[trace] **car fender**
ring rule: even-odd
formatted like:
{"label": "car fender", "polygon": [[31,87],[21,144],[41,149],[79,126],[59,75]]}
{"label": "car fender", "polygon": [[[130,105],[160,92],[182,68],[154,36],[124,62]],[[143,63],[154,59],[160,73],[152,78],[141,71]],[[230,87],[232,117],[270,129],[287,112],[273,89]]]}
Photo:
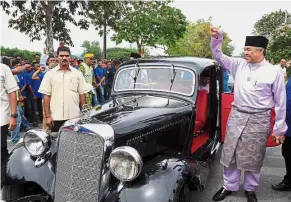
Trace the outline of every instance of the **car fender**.
{"label": "car fender", "polygon": [[3,175],[3,185],[12,186],[19,184],[24,184],[29,182],[34,183],[40,186],[49,195],[53,196],[54,186],[55,173],[56,157],[56,140],[51,141],[51,145],[49,149],[51,155],[42,166],[36,168],[35,164],[36,158],[31,156],[29,152],[25,148],[22,143],[19,145],[10,153],[6,164],[4,164],[5,168],[2,168],[6,170]]}
{"label": "car fender", "polygon": [[132,182],[121,183],[107,195],[106,199],[101,201],[135,202],[137,201],[140,202],[163,202],[176,201],[176,198],[180,191],[185,186],[187,186],[187,182],[189,178],[189,174],[187,164],[186,162],[175,158],[165,159],[154,164],[146,168],[137,179]]}

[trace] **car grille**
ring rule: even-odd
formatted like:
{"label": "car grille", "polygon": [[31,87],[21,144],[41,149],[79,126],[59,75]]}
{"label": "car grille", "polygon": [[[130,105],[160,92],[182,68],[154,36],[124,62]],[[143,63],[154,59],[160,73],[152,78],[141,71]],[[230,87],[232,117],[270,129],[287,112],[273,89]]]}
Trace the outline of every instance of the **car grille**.
{"label": "car grille", "polygon": [[104,139],[98,135],[86,133],[81,133],[63,130],[59,137],[59,147],[58,151],[56,175],[55,188],[55,202],[62,202],[66,201],[75,202],[97,202],[99,194],[99,182],[101,170],[101,165],[104,148]]}

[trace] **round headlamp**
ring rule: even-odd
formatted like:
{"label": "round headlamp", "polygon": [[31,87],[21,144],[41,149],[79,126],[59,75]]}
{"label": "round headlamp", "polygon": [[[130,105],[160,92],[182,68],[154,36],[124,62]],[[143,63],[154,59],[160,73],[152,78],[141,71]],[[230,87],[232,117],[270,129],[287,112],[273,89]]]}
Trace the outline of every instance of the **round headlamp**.
{"label": "round headlamp", "polygon": [[142,169],[143,163],[141,158],[137,150],[131,147],[127,146],[122,146],[124,147],[119,147],[113,150],[114,151],[110,154],[109,161],[109,166],[112,174],[117,178],[122,181],[130,181],[135,179],[140,173]]}
{"label": "round headlamp", "polygon": [[49,149],[50,143],[50,137],[46,132],[39,130],[29,130],[24,136],[23,142],[26,149],[31,155],[35,157],[39,156],[43,154]]}

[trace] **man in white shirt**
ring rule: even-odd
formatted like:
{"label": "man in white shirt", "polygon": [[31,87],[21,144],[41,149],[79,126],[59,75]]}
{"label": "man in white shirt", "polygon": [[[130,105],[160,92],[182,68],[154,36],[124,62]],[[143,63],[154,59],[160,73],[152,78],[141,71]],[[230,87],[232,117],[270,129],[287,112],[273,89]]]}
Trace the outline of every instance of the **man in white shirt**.
{"label": "man in white shirt", "polygon": [[1,99],[0,106],[0,112],[1,116],[0,120],[1,126],[1,164],[3,164],[8,156],[7,143],[7,138],[8,130],[12,131],[15,129],[17,122],[17,100],[16,91],[20,89],[19,88],[13,75],[10,69],[6,64],[0,63],[0,77],[1,81],[0,86],[0,95]]}
{"label": "man in white shirt", "polygon": [[286,68],[287,64],[286,66],[287,62],[286,59],[281,59],[280,63],[277,65],[276,66],[280,72],[284,75],[284,80],[286,80],[287,75]]}
{"label": "man in white shirt", "polygon": [[80,104],[83,108],[85,104],[85,94],[90,91],[90,86],[86,82],[84,77],[80,71],[69,65],[69,62],[71,53],[69,48],[64,46],[60,46],[57,51],[57,56],[59,61],[59,65],[55,67],[46,73],[43,79],[38,92],[44,94],[44,98],[43,100],[46,124],[51,130],[53,132],[58,132],[59,129],[65,121],[77,117],[80,113]]}

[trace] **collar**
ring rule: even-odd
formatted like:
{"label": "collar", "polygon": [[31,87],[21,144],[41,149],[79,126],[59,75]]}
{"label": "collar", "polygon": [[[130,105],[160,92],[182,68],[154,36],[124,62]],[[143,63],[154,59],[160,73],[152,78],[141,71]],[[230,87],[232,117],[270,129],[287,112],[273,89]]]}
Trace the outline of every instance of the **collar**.
{"label": "collar", "polygon": [[261,62],[257,63],[249,63],[249,67],[254,68],[258,68],[265,65],[267,62],[265,59],[265,57]]}
{"label": "collar", "polygon": [[[58,65],[54,68],[52,69],[56,69],[58,72],[60,69],[60,65]],[[72,71],[73,68],[70,64],[69,66],[69,70]]]}

